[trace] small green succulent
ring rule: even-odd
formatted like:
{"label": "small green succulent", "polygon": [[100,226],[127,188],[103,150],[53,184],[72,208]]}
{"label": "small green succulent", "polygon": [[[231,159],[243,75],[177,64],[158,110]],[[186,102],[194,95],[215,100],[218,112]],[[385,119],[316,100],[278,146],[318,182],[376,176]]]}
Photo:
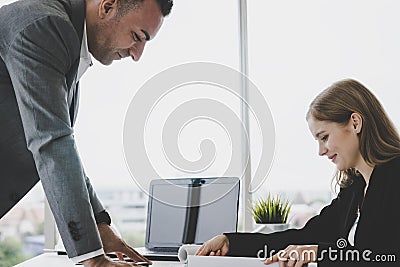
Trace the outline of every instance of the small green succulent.
{"label": "small green succulent", "polygon": [[271,197],[269,193],[266,200],[260,199],[253,205],[251,209],[254,219],[258,223],[286,223],[288,218],[289,213],[291,208],[291,205],[288,200],[283,201],[279,196]]}

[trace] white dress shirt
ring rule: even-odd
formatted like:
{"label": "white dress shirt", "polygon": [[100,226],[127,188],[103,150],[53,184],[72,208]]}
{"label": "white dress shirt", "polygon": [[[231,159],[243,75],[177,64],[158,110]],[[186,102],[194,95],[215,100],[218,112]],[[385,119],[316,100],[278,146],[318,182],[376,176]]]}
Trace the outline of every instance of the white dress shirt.
{"label": "white dress shirt", "polygon": [[348,240],[351,246],[354,246],[355,240],[354,241],[355,237],[355,234],[359,220],[360,214],[360,212],[358,212],[357,215],[357,217],[351,229],[350,230],[348,237]]}

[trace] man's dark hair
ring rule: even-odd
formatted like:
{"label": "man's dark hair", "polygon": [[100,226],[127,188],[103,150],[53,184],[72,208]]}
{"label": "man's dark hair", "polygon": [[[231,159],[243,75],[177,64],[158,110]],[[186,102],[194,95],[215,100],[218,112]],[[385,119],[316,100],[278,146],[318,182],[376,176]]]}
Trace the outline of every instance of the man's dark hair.
{"label": "man's dark hair", "polygon": [[170,14],[171,9],[173,5],[173,0],[156,0],[158,4],[160,7],[162,14],[164,17]]}
{"label": "man's dark hair", "polygon": [[[119,0],[118,13],[121,17],[127,13],[132,10],[140,7],[140,5],[146,0]],[[162,14],[164,17],[170,14],[171,9],[173,5],[173,0],[155,0],[159,6]]]}

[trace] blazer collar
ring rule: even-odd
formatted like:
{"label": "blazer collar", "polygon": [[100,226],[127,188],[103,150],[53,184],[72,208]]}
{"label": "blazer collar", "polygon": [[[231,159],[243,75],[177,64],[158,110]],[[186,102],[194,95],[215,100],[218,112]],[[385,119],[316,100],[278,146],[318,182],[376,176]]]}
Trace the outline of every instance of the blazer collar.
{"label": "blazer collar", "polygon": [[84,26],[84,22],[86,11],[86,7],[85,0],[69,0],[71,5],[71,10],[70,14],[68,14],[75,29],[78,35],[80,42],[81,44],[82,42],[83,32]]}

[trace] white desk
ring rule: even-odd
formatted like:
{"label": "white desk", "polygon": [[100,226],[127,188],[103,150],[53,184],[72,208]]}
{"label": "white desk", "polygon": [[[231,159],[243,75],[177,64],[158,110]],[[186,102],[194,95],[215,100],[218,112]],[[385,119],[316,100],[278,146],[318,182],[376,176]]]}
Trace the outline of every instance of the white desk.
{"label": "white desk", "polygon": [[[51,266],[64,267],[68,267],[83,266],[81,265],[76,265],[65,255],[57,255],[56,253],[48,252],[33,258],[17,265],[14,267],[46,267]],[[153,261],[152,267],[184,267],[187,265],[177,262],[167,261],[161,262],[163,261]],[[317,267],[317,263],[310,263],[307,267]]]}
{"label": "white desk", "polygon": [[[63,267],[67,267],[84,266],[82,265],[76,265],[65,255],[58,255],[55,253],[51,252],[47,252],[17,265],[14,267],[45,267],[52,266]],[[181,263],[177,262],[167,261],[163,262],[159,261],[153,261],[153,267],[184,267],[185,265]]]}

